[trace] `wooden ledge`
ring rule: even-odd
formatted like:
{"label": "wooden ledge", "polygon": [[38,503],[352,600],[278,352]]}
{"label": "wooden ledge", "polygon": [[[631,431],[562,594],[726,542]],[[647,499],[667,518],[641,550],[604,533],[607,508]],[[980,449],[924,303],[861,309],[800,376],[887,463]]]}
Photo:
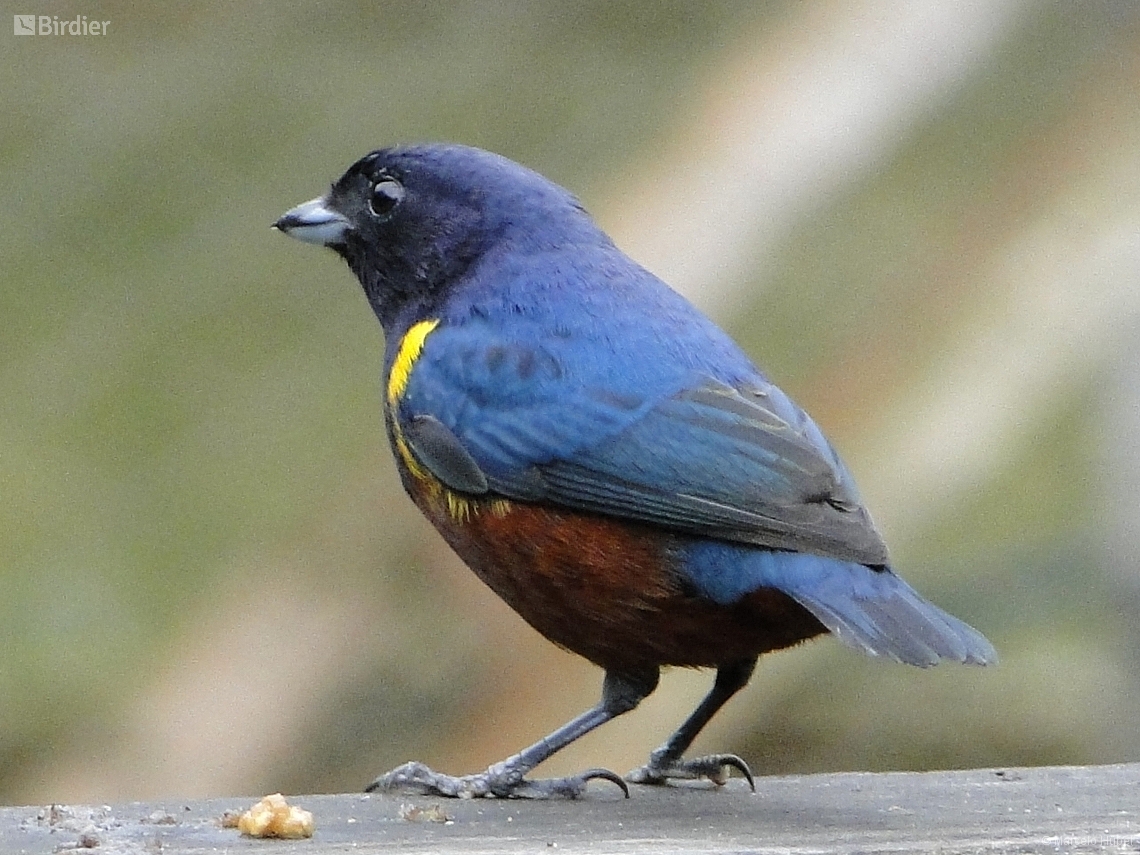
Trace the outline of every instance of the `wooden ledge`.
{"label": "wooden ledge", "polygon": [[989,853],[1140,852],[1140,764],[1087,767],[1014,768],[922,773],[856,773],[758,778],[755,796],[738,779],[719,791],[710,787],[634,788],[628,802],[603,782],[591,785],[589,796],[576,802],[460,801],[413,796],[341,795],[289,796],[289,802],[314,813],[317,833],[309,840],[251,840],[219,824],[223,812],[248,809],[259,797],[136,803],[97,807],[65,805],[0,808],[0,853],[56,853],[94,845],[94,853],[206,853],[255,851],[263,853],[428,852],[455,855],[475,853],[750,853],[985,852]]}

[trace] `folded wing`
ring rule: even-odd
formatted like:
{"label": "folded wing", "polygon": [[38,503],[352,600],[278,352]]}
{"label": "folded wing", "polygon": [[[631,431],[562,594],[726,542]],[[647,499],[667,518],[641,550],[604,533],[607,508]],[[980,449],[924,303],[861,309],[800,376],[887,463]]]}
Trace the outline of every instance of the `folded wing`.
{"label": "folded wing", "polygon": [[[671,388],[645,383],[639,388],[624,377],[605,384],[597,377],[576,380],[563,361],[542,346],[464,341],[460,336],[417,367],[397,415],[416,455],[442,481],[458,489],[486,486],[486,491],[521,500],[552,502],[573,508],[654,524],[691,534],[777,549],[797,550],[872,565],[887,563],[887,551],[859,497],[850,474],[812,420],[760,374],[732,384],[698,372],[681,373],[667,382]],[[418,440],[417,418],[426,439]]]}

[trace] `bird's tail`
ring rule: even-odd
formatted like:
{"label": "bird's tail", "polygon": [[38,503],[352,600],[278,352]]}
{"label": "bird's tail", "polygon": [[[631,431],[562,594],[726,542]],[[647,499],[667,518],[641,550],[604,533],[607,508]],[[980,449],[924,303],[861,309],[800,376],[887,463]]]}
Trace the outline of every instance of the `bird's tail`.
{"label": "bird's tail", "polygon": [[806,553],[758,549],[714,540],[694,540],[689,546],[683,566],[689,580],[705,596],[719,603],[731,603],[760,588],[775,588],[792,597],[844,643],[863,652],[922,667],[932,666],[943,660],[980,665],[992,664],[998,660],[994,648],[981,633],[922,598],[916,591],[889,569]]}
{"label": "bird's tail", "polygon": [[784,586],[785,591],[809,611],[839,639],[849,646],[874,656],[881,656],[921,667],[928,667],[944,660],[977,665],[996,664],[997,654],[990,642],[978,631],[924,599],[902,579],[886,568],[871,568],[861,565],[832,562],[848,571],[827,573],[810,585]]}

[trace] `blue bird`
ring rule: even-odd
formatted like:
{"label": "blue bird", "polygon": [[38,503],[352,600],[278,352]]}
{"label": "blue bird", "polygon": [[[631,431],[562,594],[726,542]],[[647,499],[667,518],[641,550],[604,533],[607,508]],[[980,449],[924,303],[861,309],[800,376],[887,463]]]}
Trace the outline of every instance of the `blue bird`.
{"label": "blue bird", "polygon": [[[600,703],[533,745],[477,774],[452,777],[411,762],[376,778],[369,790],[408,789],[447,796],[577,797],[591,779],[652,784],[699,777],[722,783],[733,768],[753,782],[747,764],[734,754],[683,757],[698,732],[750,678],[759,655],[829,632],[867,654],[927,668],[943,660],[980,665],[996,662],[995,650],[979,632],[925,600],[890,569],[887,550],[845,466],[815,423],[759,370],[728,336],[682,297],[622,253],[568,192],[530,170],[492,153],[456,145],[427,144],[377,150],[358,161],[322,196],[288,211],[274,225],[286,235],[334,249],[355,273],[385,333],[384,416],[404,489],[449,544],[483,581],[546,638],[605,669]],[[661,666],[715,667],[714,686],[690,717],[625,780],[604,768],[554,780],[526,778],[537,765],[585,733],[639,705],[657,686]]]}

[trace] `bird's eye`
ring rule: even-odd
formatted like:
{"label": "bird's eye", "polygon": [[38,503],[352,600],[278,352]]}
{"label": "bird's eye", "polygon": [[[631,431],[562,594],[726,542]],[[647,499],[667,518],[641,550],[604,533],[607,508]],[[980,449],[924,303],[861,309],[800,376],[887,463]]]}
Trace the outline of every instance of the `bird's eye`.
{"label": "bird's eye", "polygon": [[403,198],[405,194],[404,189],[400,183],[392,179],[384,179],[379,181],[373,186],[370,197],[369,205],[373,214],[381,218],[387,217]]}

